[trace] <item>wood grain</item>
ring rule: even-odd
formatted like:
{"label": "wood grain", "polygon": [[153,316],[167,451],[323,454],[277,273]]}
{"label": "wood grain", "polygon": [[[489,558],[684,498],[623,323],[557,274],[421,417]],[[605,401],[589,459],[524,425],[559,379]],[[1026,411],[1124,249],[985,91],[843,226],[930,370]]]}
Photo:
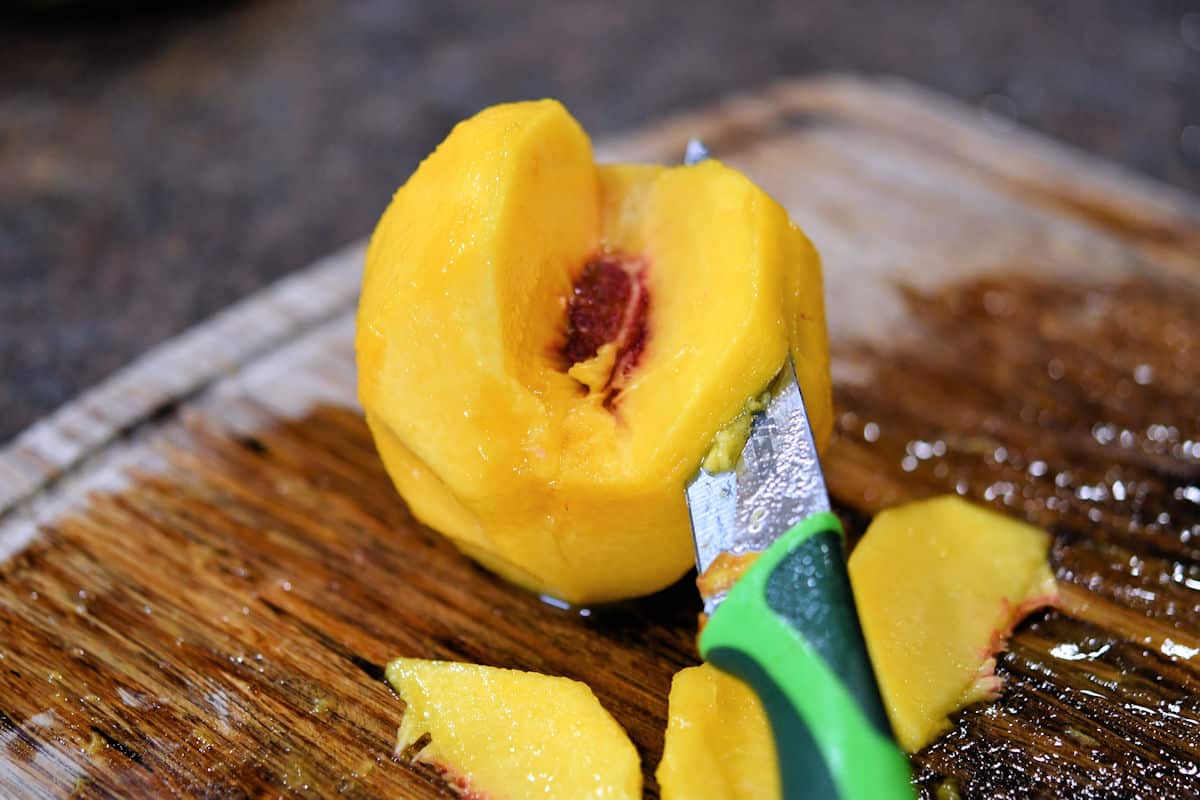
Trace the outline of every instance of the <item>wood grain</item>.
{"label": "wood grain", "polygon": [[[838,434],[825,463],[834,499],[851,532],[859,534],[877,509],[910,498],[954,490],[1042,525],[1055,535],[1053,559],[1068,602],[1020,628],[998,669],[1009,683],[1001,701],[963,711],[951,732],[914,758],[917,780],[930,796],[1200,797],[1200,400],[1200,216],[1196,202],[1018,131],[987,128],[969,113],[904,84],[837,78],[774,86],[600,147],[603,155],[674,161],[688,135],[698,135],[784,202],[824,255],[834,353]],[[558,610],[491,577],[413,521],[385,478],[355,404],[352,333],[361,251],[354,248],[242,304],[154,353],[21,436],[0,458],[0,796],[449,796],[439,779],[390,754],[402,705],[381,681],[382,664],[398,655],[451,658],[552,672],[585,680],[630,733],[643,757],[652,797],[671,674],[694,659],[696,596],[688,580],[655,597],[607,608]]]}

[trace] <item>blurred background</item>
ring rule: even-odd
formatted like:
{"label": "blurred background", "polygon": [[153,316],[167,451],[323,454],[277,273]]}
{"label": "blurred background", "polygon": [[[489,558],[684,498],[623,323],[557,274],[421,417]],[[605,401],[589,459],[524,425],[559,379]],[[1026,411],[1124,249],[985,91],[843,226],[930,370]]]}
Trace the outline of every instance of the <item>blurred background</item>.
{"label": "blurred background", "polygon": [[0,443],[154,345],[265,284],[369,233],[393,191],[456,121],[498,101],[544,96],[560,97],[597,138],[779,78],[838,71],[899,75],[957,97],[996,124],[1023,124],[1188,191],[1200,193],[1200,0],[913,1],[667,2],[654,0],[523,2],[274,0],[161,4],[8,1],[0,19]]}

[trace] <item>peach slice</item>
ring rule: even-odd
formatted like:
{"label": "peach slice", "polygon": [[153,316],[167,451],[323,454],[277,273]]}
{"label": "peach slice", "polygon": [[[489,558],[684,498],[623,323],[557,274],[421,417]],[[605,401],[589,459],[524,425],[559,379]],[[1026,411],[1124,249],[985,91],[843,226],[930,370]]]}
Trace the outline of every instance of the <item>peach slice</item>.
{"label": "peach slice", "polygon": [[623,729],[601,705],[586,685],[566,678],[470,664],[400,658],[387,666],[387,679],[407,705],[398,730],[396,750],[435,768],[460,795],[478,799],[519,800],[523,798],[640,800],[642,779],[638,753]]}
{"label": "peach slice", "polygon": [[739,800],[743,798],[778,799],[781,791],[777,757],[769,723],[757,695],[743,682],[706,664],[681,670],[673,677],[669,700],[669,719],[662,759],[656,772],[663,800],[687,800],[692,797],[712,800]]}
{"label": "peach slice", "polygon": [[1031,610],[1056,603],[1057,589],[1046,559],[1050,539],[1042,530],[950,495],[908,504],[879,513],[850,557],[848,566],[862,628],[887,711],[899,744],[909,752],[917,751],[949,726],[948,716],[961,707],[998,696],[1002,684],[994,673],[995,659],[1012,630]]}
{"label": "peach slice", "polygon": [[713,159],[694,166],[596,166],[587,135],[559,103],[548,100],[495,106],[458,125],[398,191],[372,237],[367,255],[356,337],[360,398],[385,466],[417,518],[446,535],[464,552],[517,584],[573,602],[607,601],[654,592],[677,580],[693,564],[690,528],[682,489],[720,432],[771,379],[792,353],[819,442],[826,440],[833,424],[820,268],[816,252],[778,204],[738,172]]}

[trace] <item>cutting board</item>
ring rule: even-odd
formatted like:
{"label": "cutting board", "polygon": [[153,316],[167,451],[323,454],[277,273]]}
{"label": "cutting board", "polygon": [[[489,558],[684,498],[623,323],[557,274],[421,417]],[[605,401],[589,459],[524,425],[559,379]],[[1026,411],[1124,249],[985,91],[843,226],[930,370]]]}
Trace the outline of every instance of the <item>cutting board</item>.
{"label": "cutting board", "polygon": [[[831,492],[853,540],[881,508],[915,498],[955,492],[1049,529],[1064,602],[1022,624],[997,668],[1007,684],[999,701],[962,710],[948,733],[913,758],[915,776],[927,797],[1200,797],[1200,203],[903,83],[837,77],[775,85],[601,144],[602,157],[676,162],[693,134],[783,202],[823,253],[836,385],[837,435],[825,461]],[[587,682],[637,743],[653,798],[672,673],[695,662],[696,597],[691,576],[656,596],[608,607],[562,609],[502,583],[416,522],[388,483],[356,404],[352,339],[362,248],[354,246],[246,300],[150,354],[21,435],[0,456],[0,795],[453,797],[437,776],[392,755],[403,704],[383,682],[385,662],[400,655],[469,661],[566,675]]]}

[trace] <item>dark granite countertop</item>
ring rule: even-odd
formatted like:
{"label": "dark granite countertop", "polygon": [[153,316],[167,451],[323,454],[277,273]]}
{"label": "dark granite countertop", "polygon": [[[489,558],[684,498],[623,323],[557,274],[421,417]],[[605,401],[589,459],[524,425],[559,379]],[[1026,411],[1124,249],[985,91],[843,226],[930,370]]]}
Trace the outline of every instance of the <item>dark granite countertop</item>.
{"label": "dark granite countertop", "polygon": [[394,189],[454,122],[495,101],[546,95],[561,97],[593,133],[603,135],[773,79],[832,70],[902,75],[1191,191],[1200,191],[1200,0],[1106,0],[923,2],[815,0],[782,3],[552,2],[263,0],[191,6],[188,10],[112,20],[112,13],[0,20],[0,442],[152,346],[280,276],[368,233]]}

